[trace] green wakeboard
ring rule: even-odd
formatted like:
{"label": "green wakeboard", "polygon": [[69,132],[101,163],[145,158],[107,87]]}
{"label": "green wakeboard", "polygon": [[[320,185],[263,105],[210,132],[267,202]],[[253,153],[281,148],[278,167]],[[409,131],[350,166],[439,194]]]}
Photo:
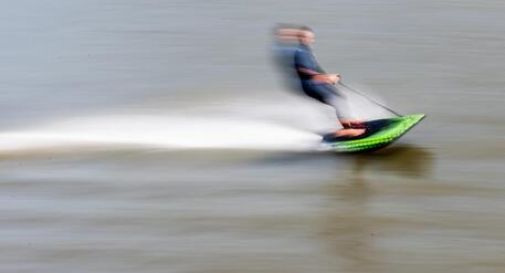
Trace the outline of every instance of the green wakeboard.
{"label": "green wakeboard", "polygon": [[345,139],[335,137],[334,133],[325,134],[322,141],[324,145],[333,151],[341,153],[352,153],[372,151],[382,148],[392,143],[406,133],[417,124],[425,117],[425,114],[412,114],[414,115],[409,115],[386,119],[371,120],[363,123],[366,129],[366,131],[364,135],[357,138]]}

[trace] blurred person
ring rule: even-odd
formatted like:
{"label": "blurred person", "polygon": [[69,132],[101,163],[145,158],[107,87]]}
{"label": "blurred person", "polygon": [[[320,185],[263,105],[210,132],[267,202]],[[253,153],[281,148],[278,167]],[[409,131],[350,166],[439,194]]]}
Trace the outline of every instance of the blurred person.
{"label": "blurred person", "polygon": [[278,28],[276,32],[277,42],[282,48],[277,57],[282,61],[279,63],[291,77],[296,77],[298,82],[298,89],[302,90],[304,94],[322,103],[332,106],[335,110],[339,122],[343,127],[335,132],[336,137],[351,138],[358,137],[364,134],[365,130],[361,121],[351,118],[345,97],[335,86],[340,80],[340,75],[326,73],[321,67],[313,54],[311,46],[315,40],[314,32],[305,26],[294,28],[292,27]]}
{"label": "blurred person", "polygon": [[275,64],[283,77],[287,88],[290,90],[295,90],[297,91],[301,89],[300,81],[296,75],[296,71],[294,68],[294,60],[295,54],[298,49],[298,40],[299,26],[288,24],[278,24],[274,30],[275,39],[273,49]]}

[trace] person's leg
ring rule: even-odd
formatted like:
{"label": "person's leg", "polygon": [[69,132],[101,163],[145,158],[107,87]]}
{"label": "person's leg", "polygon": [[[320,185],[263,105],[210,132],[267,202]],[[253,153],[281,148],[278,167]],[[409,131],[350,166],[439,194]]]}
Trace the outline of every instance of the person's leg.
{"label": "person's leg", "polygon": [[365,133],[364,125],[363,127],[361,120],[356,119],[351,117],[351,112],[348,105],[344,95],[340,92],[332,85],[322,85],[318,87],[320,93],[324,94],[324,103],[328,104],[334,108],[338,119],[343,128],[336,131],[336,136],[342,136],[355,137]]}
{"label": "person's leg", "polygon": [[304,83],[303,86],[304,93],[308,96],[323,103],[333,107],[335,111],[340,124],[343,128],[338,130],[335,134],[340,137],[355,137],[365,133],[365,129],[359,126],[362,121],[350,118],[350,112],[346,101],[344,95],[337,90],[334,85],[324,84],[320,84]]}

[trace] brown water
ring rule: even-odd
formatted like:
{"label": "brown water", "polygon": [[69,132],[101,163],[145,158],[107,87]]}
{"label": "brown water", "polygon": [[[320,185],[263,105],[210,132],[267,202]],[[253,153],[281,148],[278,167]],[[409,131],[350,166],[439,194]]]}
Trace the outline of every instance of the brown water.
{"label": "brown water", "polygon": [[[1,272],[416,272],[505,272],[505,138],[503,95],[505,60],[505,4],[500,1],[311,1],[311,7],[304,1],[279,2],[275,1],[27,1],[1,3],[0,92],[0,268]],[[379,94],[390,106],[404,113],[426,112],[427,118],[398,142],[381,152],[361,155],[337,155],[317,150],[318,132],[334,126],[330,110],[283,90],[269,57],[270,29],[276,22],[300,22],[310,24],[317,32],[316,54],[327,69],[342,73],[346,82],[372,94]],[[387,114],[358,98],[352,98],[365,118]]]}

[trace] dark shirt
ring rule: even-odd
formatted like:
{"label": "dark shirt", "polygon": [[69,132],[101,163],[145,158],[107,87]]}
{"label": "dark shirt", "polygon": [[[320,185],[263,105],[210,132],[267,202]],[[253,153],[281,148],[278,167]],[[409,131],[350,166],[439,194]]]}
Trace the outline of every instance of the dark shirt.
{"label": "dark shirt", "polygon": [[274,57],[276,63],[280,68],[285,70],[287,69],[291,70],[294,69],[294,58],[295,54],[298,49],[298,46],[296,44],[276,42],[273,47]]}
{"label": "dark shirt", "polygon": [[294,62],[295,58],[295,54],[298,49],[298,45],[293,43],[288,43],[276,42],[273,47],[273,55],[275,63],[284,78],[286,86],[289,89],[297,91],[300,89],[300,82],[297,75],[295,68]]}
{"label": "dark shirt", "polygon": [[299,70],[301,68],[308,69],[316,72],[322,74],[327,74],[321,67],[316,60],[314,55],[310,47],[306,46],[307,45],[300,44],[295,52],[294,67],[299,77],[302,82],[311,80],[312,76]]}

